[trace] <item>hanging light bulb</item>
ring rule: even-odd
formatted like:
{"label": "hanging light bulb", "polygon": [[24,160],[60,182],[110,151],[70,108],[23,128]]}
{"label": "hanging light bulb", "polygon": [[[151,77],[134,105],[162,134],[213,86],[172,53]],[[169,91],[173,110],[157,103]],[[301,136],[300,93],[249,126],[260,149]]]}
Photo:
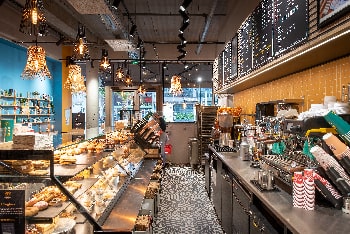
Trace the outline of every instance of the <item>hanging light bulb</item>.
{"label": "hanging light bulb", "polygon": [[27,55],[27,62],[23,72],[22,71],[21,77],[24,79],[33,79],[38,78],[42,80],[46,80],[44,79],[47,78],[52,79],[51,74],[47,67],[46,60],[45,51],[42,47],[35,45],[36,46],[31,46],[28,48]]}
{"label": "hanging light bulb", "polygon": [[182,104],[183,109],[186,109],[187,107],[187,102],[186,104],[185,99]]}
{"label": "hanging light bulb", "polygon": [[42,36],[47,34],[47,28],[46,19],[44,15],[44,9],[42,0],[26,0],[25,6],[24,7],[22,11],[22,15],[19,32],[20,31],[27,34],[38,36],[38,35]]}
{"label": "hanging light bulb", "polygon": [[108,57],[108,51],[104,49],[102,49],[102,57],[100,63],[100,68],[104,70],[105,70],[111,67]]}
{"label": "hanging light bulb", "polygon": [[86,92],[86,88],[84,78],[85,77],[81,75],[81,67],[78,65],[74,64],[70,64],[68,67],[69,70],[68,77],[64,85],[64,87],[70,90],[72,94],[79,94],[84,93]]}
{"label": "hanging light bulb", "polygon": [[170,93],[176,96],[182,93],[181,81],[181,77],[176,75],[174,75],[171,80],[171,82]]}
{"label": "hanging light bulb", "polygon": [[75,60],[89,60],[90,58],[89,51],[85,34],[85,27],[81,25],[79,25],[78,30],[76,41],[74,48],[74,55],[73,55]]}
{"label": "hanging light bulb", "polygon": [[119,67],[119,65],[116,71],[115,78],[116,81],[123,81],[124,76],[124,72],[122,68],[123,67]]}
{"label": "hanging light bulb", "polygon": [[144,85],[140,84],[137,90],[137,93],[141,95],[144,95],[146,92],[146,87],[145,89]]}
{"label": "hanging light bulb", "polygon": [[130,87],[134,84],[131,83],[133,82],[131,77],[129,73],[129,71],[128,71],[126,76],[125,77],[124,82],[126,86],[126,87]]}

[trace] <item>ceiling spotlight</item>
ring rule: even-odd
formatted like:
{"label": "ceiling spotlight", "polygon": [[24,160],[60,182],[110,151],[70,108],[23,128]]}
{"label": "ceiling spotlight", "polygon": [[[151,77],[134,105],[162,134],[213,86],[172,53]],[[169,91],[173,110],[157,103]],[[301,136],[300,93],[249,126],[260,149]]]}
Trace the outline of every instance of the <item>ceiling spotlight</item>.
{"label": "ceiling spotlight", "polygon": [[60,39],[56,42],[56,46],[58,46],[62,44],[65,40],[66,39],[62,36],[60,36]]}
{"label": "ceiling spotlight", "polygon": [[145,60],[142,64],[142,68],[145,69],[146,69],[146,64]]}
{"label": "ceiling spotlight", "polygon": [[113,7],[116,9],[118,9],[119,5],[121,1],[122,0],[114,0],[112,6]]}
{"label": "ceiling spotlight", "polygon": [[138,37],[138,42],[136,46],[136,49],[140,49],[140,48],[142,44],[142,39],[141,41],[140,37]]}
{"label": "ceiling spotlight", "polygon": [[180,29],[179,28],[180,33],[184,33],[185,29],[189,26],[189,22],[183,22],[183,23]]}
{"label": "ceiling spotlight", "polygon": [[178,36],[180,39],[181,40],[181,44],[186,44],[187,42],[187,41],[184,36],[183,33],[179,33],[181,34],[178,34]]}
{"label": "ceiling spotlight", "polygon": [[189,6],[192,1],[193,0],[184,0],[180,7],[180,8],[181,11],[185,11],[188,6]]}
{"label": "ceiling spotlight", "polygon": [[190,21],[189,16],[185,13],[187,12],[179,10],[179,12],[182,17],[184,22],[189,22]]}
{"label": "ceiling spotlight", "polygon": [[177,50],[181,53],[185,54],[187,52],[185,50],[181,49]]}
{"label": "ceiling spotlight", "polygon": [[186,54],[181,54],[183,55],[178,56],[178,60],[182,60],[181,59],[185,58]]}
{"label": "ceiling spotlight", "polygon": [[167,66],[165,62],[163,62],[162,65],[163,69],[167,69]]}
{"label": "ceiling spotlight", "polygon": [[134,36],[137,26],[135,24],[133,24],[130,30],[129,36],[130,35],[131,37],[135,37]]}

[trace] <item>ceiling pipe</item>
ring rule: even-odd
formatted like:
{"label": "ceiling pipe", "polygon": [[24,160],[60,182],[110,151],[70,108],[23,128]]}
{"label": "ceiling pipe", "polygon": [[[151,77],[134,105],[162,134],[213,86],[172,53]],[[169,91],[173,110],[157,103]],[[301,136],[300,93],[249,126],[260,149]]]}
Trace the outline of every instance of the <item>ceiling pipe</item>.
{"label": "ceiling pipe", "polygon": [[211,7],[209,15],[207,16],[203,31],[201,35],[199,44],[198,45],[196,50],[196,54],[199,55],[201,51],[203,44],[202,44],[205,40],[207,34],[210,26],[211,25],[211,21],[213,17],[217,4],[218,0],[214,0]]}

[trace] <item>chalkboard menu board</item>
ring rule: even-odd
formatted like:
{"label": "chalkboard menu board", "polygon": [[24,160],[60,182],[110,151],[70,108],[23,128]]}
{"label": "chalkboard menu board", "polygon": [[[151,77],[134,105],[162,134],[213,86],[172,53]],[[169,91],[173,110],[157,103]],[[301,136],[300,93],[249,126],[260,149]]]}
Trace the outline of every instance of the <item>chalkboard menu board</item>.
{"label": "chalkboard menu board", "polygon": [[272,0],[264,0],[260,2],[258,7],[253,11],[252,16],[252,31],[254,39],[253,44],[254,42],[253,51],[253,68],[256,69],[264,65],[268,62],[272,60],[273,56],[272,51],[272,44],[273,22],[273,13],[274,9]]}
{"label": "chalkboard menu board", "polygon": [[226,45],[223,52],[223,79],[224,85],[226,85],[230,83],[231,71],[232,62],[231,61],[232,57],[231,52],[231,41],[226,44]]}
{"label": "chalkboard menu board", "polygon": [[223,85],[224,84],[223,79],[223,74],[224,76],[223,71],[223,53],[222,51],[219,55],[218,60],[218,70],[217,75],[218,73],[218,79],[219,87],[221,88]]}
{"label": "chalkboard menu board", "polygon": [[232,65],[231,66],[231,79],[234,80],[237,76],[238,78],[238,50],[237,39],[237,35],[233,37],[231,41],[231,57],[232,55],[231,61]]}
{"label": "chalkboard menu board", "polygon": [[275,9],[276,15],[275,19],[274,32],[274,55],[277,56],[289,51],[299,45],[306,41],[308,37],[308,0],[275,0],[276,4]]}
{"label": "chalkboard menu board", "polygon": [[246,75],[252,71],[253,66],[253,58],[252,58],[254,38],[252,24],[253,17],[252,19],[251,14],[243,23],[240,28],[238,34],[238,39],[239,67],[239,75],[242,76]]}

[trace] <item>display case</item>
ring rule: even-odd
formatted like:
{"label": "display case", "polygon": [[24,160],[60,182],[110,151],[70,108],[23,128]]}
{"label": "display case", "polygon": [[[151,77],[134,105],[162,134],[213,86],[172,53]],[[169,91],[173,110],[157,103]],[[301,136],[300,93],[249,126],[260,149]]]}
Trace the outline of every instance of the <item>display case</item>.
{"label": "display case", "polygon": [[[14,232],[8,232],[18,234],[30,229],[35,233],[46,233],[48,229],[56,233],[69,233],[69,226],[76,233],[90,233],[104,231],[102,227],[121,198],[125,195],[125,191],[141,167],[145,153],[132,139],[119,145],[114,143],[112,151],[107,144],[107,137],[100,137],[70,144],[66,144],[55,150],[0,150],[0,191],[15,192],[23,198],[18,206],[25,220],[18,220],[22,225],[16,225],[14,219],[9,219],[8,215],[4,214],[4,207],[0,207],[0,219],[7,220],[0,228],[14,228]],[[103,150],[97,145],[104,144]],[[138,210],[142,206],[140,201]]]}

